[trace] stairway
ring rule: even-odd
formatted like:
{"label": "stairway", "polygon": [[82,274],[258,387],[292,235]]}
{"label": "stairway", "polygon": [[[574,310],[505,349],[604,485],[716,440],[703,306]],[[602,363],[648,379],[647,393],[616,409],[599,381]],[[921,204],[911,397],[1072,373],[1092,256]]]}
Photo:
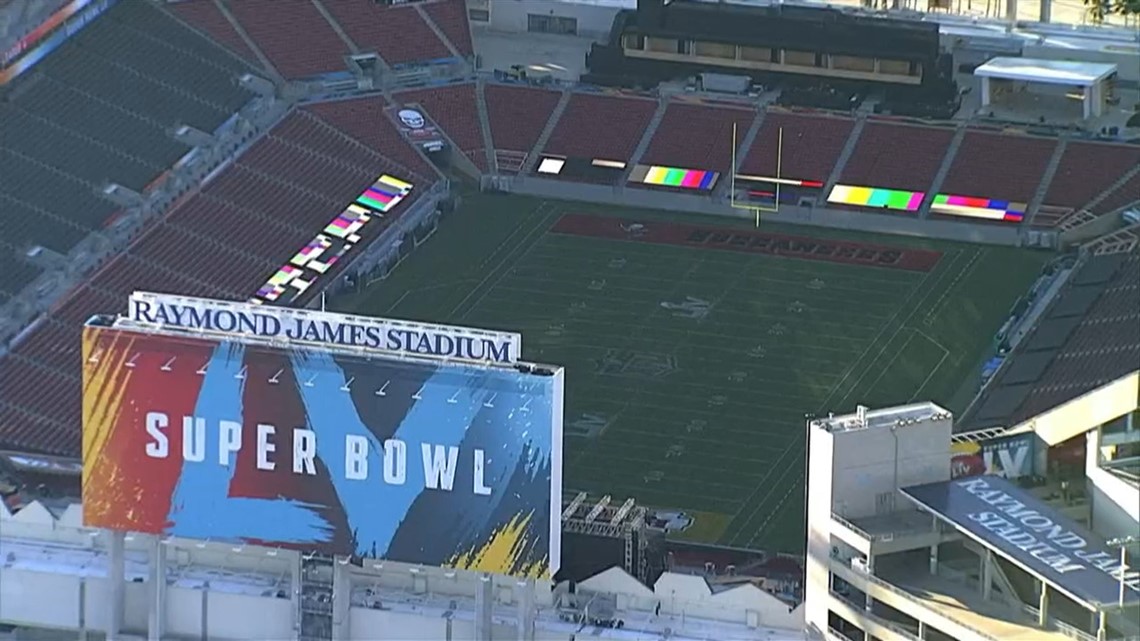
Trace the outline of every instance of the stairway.
{"label": "stairway", "polygon": [[556,126],[567,107],[573,93],[568,90],[564,90],[558,103],[552,113],[545,127],[525,161],[519,173],[525,175],[533,171],[538,161],[540,152],[544,149]]}
{"label": "stairway", "polygon": [[333,588],[334,562],[331,557],[312,555],[308,557],[302,556],[300,609],[299,618],[301,625],[300,641],[331,641],[333,632]]}
{"label": "stairway", "polygon": [[941,164],[934,177],[924,197],[919,209],[919,216],[924,219],[929,217],[930,207],[935,196],[940,190],[949,171],[952,166],[966,133],[966,127],[964,123],[959,125],[948,147]]}
{"label": "stairway", "polygon": [[434,32],[437,37],[446,47],[453,56],[458,59],[463,59],[463,56],[451,41],[435,22],[427,13],[420,4],[413,4],[414,8],[428,27]]}
{"label": "stairway", "polygon": [[1031,200],[1027,205],[1022,225],[1027,226],[1034,217],[1041,206],[1059,166],[1067,146],[1068,139],[1061,138],[1056,146],[1039,184]]}
{"label": "stairway", "polygon": [[826,203],[827,198],[838,181],[846,164],[856,149],[858,141],[867,121],[865,114],[861,114],[857,117],[856,122],[834,167],[824,187],[821,197],[821,204]]}
{"label": "stairway", "polygon": [[233,14],[229,10],[221,0],[213,0],[216,6],[232,27],[258,59],[262,66],[266,70],[280,82],[282,78],[280,73],[256,44],[248,33]]}
{"label": "stairway", "polygon": [[361,53],[359,46],[353,41],[343,29],[339,22],[332,16],[320,0],[310,0],[315,8],[322,16],[333,30],[340,38],[353,54],[357,54]]}
{"label": "stairway", "polygon": [[481,132],[484,143],[484,150],[486,158],[489,173],[498,173],[498,165],[492,133],[489,122],[489,118],[485,92],[486,83],[482,80],[478,80],[475,86],[477,114],[479,120]]}
{"label": "stairway", "polygon": [[648,148],[656,131],[660,124],[668,107],[669,100],[666,96],[659,99],[658,105],[651,119],[647,125],[644,133],[638,144],[635,148],[627,164],[621,180],[618,184],[625,185],[633,168],[637,165]]}

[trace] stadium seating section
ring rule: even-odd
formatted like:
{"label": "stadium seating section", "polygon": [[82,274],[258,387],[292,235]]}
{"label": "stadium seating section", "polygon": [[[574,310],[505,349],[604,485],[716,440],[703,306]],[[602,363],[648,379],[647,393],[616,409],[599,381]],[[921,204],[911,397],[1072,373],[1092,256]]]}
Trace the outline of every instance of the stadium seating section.
{"label": "stadium seating section", "polygon": [[167,5],[168,9],[179,18],[208,35],[235,54],[253,64],[259,64],[257,56],[217,4],[211,0],[188,0]]}
{"label": "stadium seating section", "polygon": [[[1044,199],[1046,205],[1075,208],[1087,204],[1115,183],[1129,169],[1140,166],[1140,146],[1128,146],[1093,143],[1070,142],[1066,148]],[[1140,187],[1132,192],[1140,195]]]}
{"label": "stadium seating section", "polygon": [[39,272],[19,257],[36,244],[65,255],[84,237],[107,224],[117,207],[96,194],[111,181],[140,192],[190,149],[170,137],[168,129],[183,123],[211,133],[252,96],[238,85],[235,78],[253,69],[151,4],[121,2],[13,83],[0,106],[0,156],[5,164],[0,176],[0,202],[5,213],[0,221],[0,260],[6,276],[1,299],[20,291]]}
{"label": "stadium seating section", "polygon": [[1120,185],[1116,187],[1100,198],[1090,204],[1089,209],[1092,213],[1100,215],[1106,214],[1136,202],[1140,200],[1140,173],[1137,173]]}
{"label": "stadium seating section", "polygon": [[419,103],[434,122],[445,131],[453,144],[473,161],[479,169],[485,170],[487,166],[484,140],[477,110],[473,108],[476,100],[474,84],[461,84],[425,90],[415,90],[398,93],[393,98],[402,105]]}
{"label": "stadium seating section", "polygon": [[340,130],[378,150],[382,150],[395,162],[398,173],[414,177],[413,182],[427,182],[429,177],[435,176],[436,171],[418,152],[407,145],[399,131],[383,111],[390,105],[381,97],[369,97],[311,105],[305,109],[320,116]]}
{"label": "stadium seating section", "polygon": [[[1113,271],[1097,300],[1072,331],[1041,376],[1033,385],[1015,416],[1019,422],[1117,378],[1134,369],[1140,358],[1140,345],[1135,339],[1140,316],[1140,253],[1135,252],[1095,258],[1086,265],[1085,271],[1097,272],[1107,268]],[[1105,350],[1104,345],[1127,346],[1123,349]],[[1082,274],[1078,273],[1074,283],[1079,284]]]}
{"label": "stadium seating section", "polygon": [[1057,140],[1024,136],[1016,137],[970,131],[966,133],[940,191],[944,193],[1000,199],[1029,204],[1038,188],[1057,145]]}
{"label": "stadium seating section", "polygon": [[529,154],[538,141],[561,97],[559,92],[520,86],[490,84],[485,87],[485,96],[489,125],[495,149],[522,157]]}
{"label": "stadium seating section", "polygon": [[474,55],[474,49],[465,5],[462,0],[439,0],[411,6],[384,6],[368,0],[322,0],[298,2],[280,2],[276,0],[223,0],[221,4],[213,0],[190,0],[173,5],[172,11],[182,19],[214,37],[238,55],[252,61],[258,58],[238,29],[244,31],[277,72],[288,80],[347,70],[343,58],[350,53],[376,53],[390,66]]}
{"label": "stadium seating section", "polygon": [[737,126],[737,145],[756,117],[756,112],[752,110],[708,106],[675,102],[668,106],[642,159],[643,163],[711,170],[726,173],[731,171],[733,123]]}
{"label": "stadium seating section", "polygon": [[[0,362],[6,373],[0,380],[0,424],[18,426],[5,434],[5,447],[72,456],[78,454],[79,394],[79,335],[82,322],[94,314],[122,312],[129,293],[137,289],[238,300],[249,298],[258,286],[384,170],[405,175],[396,164],[364,142],[344,133],[309,111],[297,110],[238,158],[237,162],[178,206],[163,222],[148,230],[123,254],[116,257],[74,293],[42,325]],[[365,243],[381,233],[385,225],[368,225],[363,232]],[[352,109],[351,103],[331,103],[321,111],[331,114]],[[427,176],[415,179],[427,187]]]}
{"label": "stadium seating section", "polygon": [[279,2],[275,0],[242,0],[227,3],[228,9],[256,46],[266,57],[277,71],[286,78],[300,78],[345,69],[344,57],[353,52],[311,2]]}
{"label": "stadium seating section", "polygon": [[760,129],[741,166],[741,172],[746,174],[773,177],[777,175],[777,155],[781,128],[783,131],[779,173],[784,177],[803,180],[827,181],[854,127],[854,121],[844,118],[769,112],[765,117]]}
{"label": "stadium seating section", "polygon": [[845,165],[839,182],[844,184],[914,191],[927,191],[940,167],[954,134],[953,130],[938,128],[876,122],[868,122],[861,133],[854,152]]}
{"label": "stadium seating section", "polygon": [[436,2],[432,2],[420,5],[426,13],[460,54],[466,57],[474,55],[474,49],[468,17],[466,4],[464,0],[443,0]]}
{"label": "stadium seating section", "polygon": [[592,94],[575,94],[570,100],[543,151],[554,154],[589,160],[596,158],[619,161],[629,160],[652,117],[657,105],[656,101],[645,99]]}

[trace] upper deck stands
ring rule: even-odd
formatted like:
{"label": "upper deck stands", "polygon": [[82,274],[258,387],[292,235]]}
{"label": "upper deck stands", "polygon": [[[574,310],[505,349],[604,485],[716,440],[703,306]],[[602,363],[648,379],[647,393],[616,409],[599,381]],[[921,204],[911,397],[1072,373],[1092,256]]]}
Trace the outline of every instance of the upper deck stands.
{"label": "upper deck stands", "polygon": [[435,181],[438,173],[418,152],[409,145],[384,112],[387,102],[381,97],[365,97],[354,99],[307,105],[303,109],[318,116],[333,126],[401,165],[404,171],[412,172],[416,180],[403,176],[397,176],[414,183]]}
{"label": "upper deck stands", "polygon": [[779,161],[780,176],[792,179],[817,181],[826,183],[854,127],[854,121],[848,118],[768,112],[750,149],[746,150],[740,172],[745,174],[768,177],[776,177],[778,148],[780,144],[780,130],[782,129],[782,151]]}
{"label": "upper deck stands", "polygon": [[635,97],[624,97],[594,94],[576,94],[571,97],[544,150],[549,153],[588,160],[593,159],[628,161],[649,124],[657,105],[656,101]]}
{"label": "upper deck stands", "polygon": [[970,131],[965,134],[940,191],[949,194],[1006,200],[1019,203],[1029,203],[1039,186],[1057,144],[1057,140],[1022,136],[1016,136]]}
{"label": "upper deck stands", "polygon": [[642,159],[644,163],[695,169],[713,170],[724,173],[732,171],[733,142],[732,131],[735,123],[737,131],[737,144],[756,116],[756,111],[675,102],[669,104]]}
{"label": "upper deck stands", "polygon": [[474,50],[466,4],[463,0],[442,0],[419,5],[459,52],[462,56],[469,57],[474,55]]}
{"label": "upper deck stands", "polygon": [[1140,165],[1140,146],[1108,144],[1089,142],[1069,142],[1066,147],[1045,197],[1043,204],[1052,206],[1078,208],[1087,204],[1113,185],[1129,170]]}
{"label": "upper deck stands", "polygon": [[522,86],[487,84],[485,88],[486,107],[494,149],[519,154],[528,154],[537,142],[562,96],[559,92]]}
{"label": "upper deck stands", "polygon": [[[424,20],[414,6],[398,6],[384,7],[368,0],[322,0],[323,4],[348,36],[362,52],[375,51],[391,66],[418,61],[453,57],[452,53]],[[344,68],[341,62],[334,69]]]}
{"label": "upper deck stands", "polygon": [[435,123],[442,128],[454,145],[473,161],[479,169],[486,169],[486,159],[485,146],[478,112],[474,107],[476,100],[474,84],[461,84],[402,92],[395,95],[396,101],[402,104],[419,103]]}
{"label": "upper deck stands", "polygon": [[105,226],[118,207],[96,194],[111,181],[141,192],[190,149],[172,138],[167,130],[184,123],[212,133],[253,95],[237,85],[236,77],[252,68],[149,3],[122,3],[114,6],[15,82],[0,109],[0,157],[5,161],[0,176],[2,242],[13,256],[37,244],[65,255],[90,232]]}
{"label": "upper deck stands", "polygon": [[234,54],[251,63],[260,66],[256,55],[237,31],[229,20],[213,0],[184,0],[180,2],[167,4],[166,8],[183,21],[205,33]]}
{"label": "upper deck stands", "polygon": [[845,165],[839,182],[850,185],[924,192],[928,190],[939,168],[954,134],[953,130],[879,122],[867,122],[857,143],[854,152]]}
{"label": "upper deck stands", "polygon": [[1134,175],[1122,184],[1108,192],[1104,197],[1088,207],[1092,213],[1100,215],[1110,213],[1120,208],[1131,204],[1140,201],[1140,173]]}
{"label": "upper deck stands", "polygon": [[[234,164],[171,213],[164,221],[148,230],[123,254],[119,255],[69,297],[0,362],[0,447],[77,457],[79,453],[80,413],[80,335],[82,323],[93,314],[123,312],[130,291],[143,290],[241,300],[249,297],[258,286],[368,185],[390,162],[345,134],[335,135],[310,113],[294,112]],[[382,232],[384,225],[367,225],[362,232],[367,243]]]}
{"label": "upper deck stands", "polygon": [[289,79],[304,78],[345,69],[344,57],[351,53],[350,49],[311,2],[270,0],[230,0],[226,6],[250,38],[283,77]]}

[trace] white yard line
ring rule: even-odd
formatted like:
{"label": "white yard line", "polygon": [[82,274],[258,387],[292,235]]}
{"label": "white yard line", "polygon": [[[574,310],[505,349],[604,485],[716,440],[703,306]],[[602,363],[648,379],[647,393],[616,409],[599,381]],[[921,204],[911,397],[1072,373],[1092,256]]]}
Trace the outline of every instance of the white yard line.
{"label": "white yard line", "polygon": [[[772,509],[768,516],[754,532],[754,533],[748,540],[749,545],[764,532],[765,532],[768,524],[775,515],[778,514],[783,505],[791,495],[795,489],[800,487],[800,483],[797,483],[789,490],[776,506],[776,507]],[[907,323],[911,321],[915,316],[924,297],[920,297],[914,306],[910,308],[910,313],[903,320],[898,329],[893,333],[888,341],[868,366],[860,380],[866,375],[866,373],[874,363],[880,357],[886,346],[893,342],[899,332],[906,328]],[[896,317],[901,312],[909,307],[909,300],[915,293],[925,291],[926,282],[929,278],[937,270],[933,270],[928,272],[919,285],[911,294],[908,298],[907,303],[902,306],[896,313]],[[847,399],[857,388],[859,380],[855,382],[857,383],[849,389],[847,393],[840,399],[840,403],[847,400]],[[946,354],[950,353],[936,341],[923,334],[924,338],[930,340],[943,349]],[[773,488],[760,504],[761,506],[767,501],[774,489]],[[749,517],[749,521],[759,510],[758,507]],[[827,408],[826,406],[817,411],[817,414]],[[953,268],[953,261],[948,267],[948,269]],[[912,332],[917,332],[917,330],[910,328]],[[782,480],[786,473],[780,477]],[[795,442],[798,443],[799,436]],[[957,282],[957,278],[952,282]],[[938,278],[935,282],[942,279]],[[732,539],[735,541],[736,537]],[[747,524],[748,521],[744,522]],[[783,456],[781,456],[782,461]]]}
{"label": "white yard line", "polygon": [[[503,278],[517,262],[537,246],[536,239],[547,231],[551,212],[545,212],[539,224],[529,229],[523,237],[523,242],[513,245],[511,249],[493,269],[487,273],[484,277],[456,306],[447,317],[456,321],[462,320],[475,309],[482,300]],[[472,298],[479,294],[473,304],[457,318],[456,316]],[[534,210],[535,215],[549,204],[544,201]],[[524,252],[516,256],[514,252],[520,247],[525,247]],[[509,261],[511,265],[507,270],[502,269]],[[494,279],[490,287],[484,288],[493,277]],[[536,231],[538,236],[532,239]]]}
{"label": "white yard line", "polygon": [[[923,278],[892,316],[882,327],[876,336],[859,357],[855,360],[824,401],[815,412],[817,414],[825,410],[832,402],[832,398],[842,387],[844,383],[873,348],[879,343],[883,335],[903,311],[910,308],[912,316],[916,308],[909,305],[911,299],[917,293],[925,291],[926,283],[937,270],[932,270],[925,274]],[[763,489],[767,481],[776,470],[781,468],[781,464],[790,452],[797,447],[803,439],[803,432],[799,431],[796,437],[792,440],[773,464],[752,493],[742,502],[741,507],[730,519],[729,526],[739,518],[742,512]],[[765,496],[748,515],[743,524],[747,525],[760,511],[775,490],[775,486],[770,488]],[[736,542],[745,530],[741,529],[727,543],[731,545]],[[783,479],[793,466],[784,466],[779,479]],[[892,334],[887,344],[891,342],[904,325],[905,320]],[[867,367],[873,364],[885,348],[885,345]],[[844,400],[853,392],[853,387],[840,401]],[[747,540],[754,540],[755,534]],[[771,512],[774,513],[778,510],[779,506]],[[759,533],[763,528],[755,530]]]}

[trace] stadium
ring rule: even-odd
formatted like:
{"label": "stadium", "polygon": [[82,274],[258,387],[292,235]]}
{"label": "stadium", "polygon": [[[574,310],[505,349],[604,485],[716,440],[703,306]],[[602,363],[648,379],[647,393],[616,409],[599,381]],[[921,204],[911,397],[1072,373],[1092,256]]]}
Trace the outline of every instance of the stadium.
{"label": "stadium", "polygon": [[0,0],[0,571],[0,639],[546,639],[1097,641],[1140,639],[1140,463],[1140,44],[1134,15],[1068,2],[829,4],[672,0],[42,0]]}

